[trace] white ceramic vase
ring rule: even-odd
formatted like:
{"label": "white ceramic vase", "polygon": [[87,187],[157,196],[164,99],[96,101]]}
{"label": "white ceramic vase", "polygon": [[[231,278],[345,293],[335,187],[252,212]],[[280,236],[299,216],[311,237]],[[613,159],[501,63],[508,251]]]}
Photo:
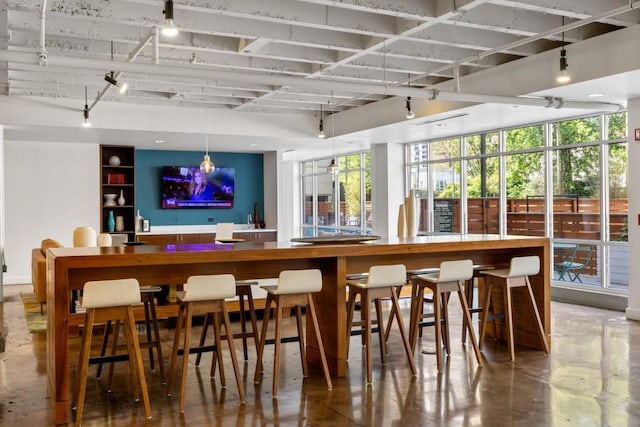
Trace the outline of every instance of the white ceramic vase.
{"label": "white ceramic vase", "polygon": [[109,158],[109,165],[114,166],[120,166],[121,162],[120,158],[119,157],[114,155]]}
{"label": "white ceramic vase", "polygon": [[118,205],[121,206],[125,205],[125,199],[123,195],[123,190],[121,190],[120,195],[117,201]]}
{"label": "white ceramic vase", "polygon": [[115,201],[117,194],[113,193],[106,193],[108,194],[104,194],[105,201],[104,206],[108,207],[112,206],[116,206],[116,201]]}

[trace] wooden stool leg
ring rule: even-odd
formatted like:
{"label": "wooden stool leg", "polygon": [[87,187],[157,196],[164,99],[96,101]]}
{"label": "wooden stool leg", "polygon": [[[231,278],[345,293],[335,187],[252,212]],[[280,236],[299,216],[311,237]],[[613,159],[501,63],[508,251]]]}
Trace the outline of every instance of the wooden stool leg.
{"label": "wooden stool leg", "polygon": [[[474,287],[474,282],[475,278],[473,277],[466,281],[464,285],[464,292],[466,300],[468,305],[473,303]],[[467,337],[467,331],[468,325],[463,321],[462,332],[462,338],[461,336],[462,343],[466,343]]]}
{"label": "wooden stool leg", "polygon": [[257,359],[255,372],[254,377],[254,383],[259,383],[259,377],[263,370],[262,361],[269,319],[270,318],[272,295],[267,293],[267,296],[263,317],[262,330],[260,337],[257,355]]}
{"label": "wooden stool leg", "polygon": [[367,384],[372,384],[372,362],[371,347],[372,333],[371,316],[370,305],[371,301],[368,290],[364,289],[360,294],[361,306],[361,313],[364,317],[365,337],[366,366],[367,374]]}
{"label": "wooden stool leg", "polygon": [[172,354],[169,370],[169,374],[167,380],[167,395],[170,396],[172,395],[173,383],[175,377],[175,373],[177,364],[178,350],[179,349],[181,332],[184,323],[185,315],[185,309],[184,304],[179,304],[178,316],[175,329],[173,345]]}
{"label": "wooden stool leg", "polygon": [[510,358],[511,362],[515,360],[515,354],[514,343],[513,328],[512,305],[511,289],[508,282],[509,280],[507,277],[507,284],[503,286],[504,288],[504,294],[505,316],[506,327],[508,339],[508,345]]}
{"label": "wooden stool leg", "polygon": [[222,342],[221,339],[221,326],[219,312],[211,313],[213,318],[214,332],[214,340],[216,348],[212,357],[212,363],[210,372],[210,376],[212,379],[215,375],[216,360],[219,367],[221,385],[224,389],[226,386],[226,379],[223,366]]}
{"label": "wooden stool leg", "polygon": [[463,323],[466,324],[469,330],[469,334],[478,364],[482,367],[482,361],[480,352],[472,326],[471,315],[467,299],[465,293],[462,288],[461,282],[458,282],[458,295],[462,306],[463,312]]}
{"label": "wooden stool leg", "polygon": [[[105,356],[107,347],[108,345],[108,341],[112,327],[112,321],[108,320],[105,326],[102,345],[101,347],[100,356]],[[100,381],[103,365],[101,361],[98,365],[96,375],[96,379]]]}
{"label": "wooden stool leg", "polygon": [[193,303],[186,303],[185,306],[186,313],[184,317],[184,336],[182,368],[182,373],[180,385],[180,391],[179,410],[182,414],[184,412],[186,391],[186,381],[188,370],[188,362],[190,346],[190,340],[192,325],[193,307]]}
{"label": "wooden stool leg", "polygon": [[[249,303],[249,313],[250,319],[252,326],[252,330],[254,342],[257,351],[259,338],[258,333],[257,319],[256,314],[254,302],[251,289],[249,286],[249,291],[247,295],[248,305]],[[245,360],[249,360],[245,356]]]}
{"label": "wooden stool leg", "polygon": [[301,358],[303,375],[306,378],[308,375],[308,366],[307,361],[305,344],[304,337],[304,331],[302,321],[302,313],[301,306],[297,304],[296,309],[296,313],[297,327],[299,339],[299,346]]}
{"label": "wooden stool leg", "polygon": [[526,282],[526,286],[532,306],[536,320],[537,326],[544,349],[545,353],[549,355],[549,346],[547,341],[545,335],[540,316],[536,303],[535,297],[531,288],[530,282],[528,277],[525,277]]}
{"label": "wooden stool leg", "polygon": [[411,346],[412,352],[415,352],[415,348],[417,339],[417,325],[419,324],[417,303],[419,296],[417,295],[419,291],[415,281],[411,281],[411,287],[412,285],[411,297],[409,322],[409,341]]}
{"label": "wooden stool leg", "polygon": [[[128,330],[128,345],[130,348],[129,358],[134,360],[133,364],[137,369],[138,378],[140,382],[140,387],[142,394],[143,402],[146,418],[151,418],[151,410],[149,397],[140,348],[135,325],[135,319],[132,306],[126,306],[126,320],[127,324],[125,327],[125,336]],[[133,374],[131,378],[135,378]]]}
{"label": "wooden stool leg", "polygon": [[274,345],[275,349],[274,362],[273,377],[272,394],[272,398],[277,398],[278,385],[279,379],[280,356],[281,338],[281,330],[283,314],[283,306],[282,301],[280,296],[276,295],[275,298],[276,307],[275,322],[275,340]]}
{"label": "wooden stool leg", "polygon": [[398,297],[392,289],[391,295],[393,306],[396,307],[395,312],[400,332],[401,337],[403,344],[410,366],[413,375],[417,375],[413,353],[410,346],[406,335],[402,318],[400,314],[400,309],[398,299]]}
{"label": "wooden stool leg", "polygon": [[[111,355],[115,355],[117,351],[118,342],[120,330],[121,321],[117,319],[114,328],[112,346]],[[112,388],[114,369],[114,362],[110,362],[109,365],[107,384],[107,392],[111,393]]]}
{"label": "wooden stool leg", "polygon": [[436,286],[433,297],[435,329],[435,346],[437,366],[438,371],[441,372],[442,368],[442,336],[441,313],[441,298],[440,293]]}
{"label": "wooden stool leg", "polygon": [[244,295],[241,291],[238,296],[239,300],[239,310],[241,329],[242,343],[243,347],[243,351],[244,361],[248,360],[247,342],[246,321],[245,309],[244,300]]}
{"label": "wooden stool leg", "polygon": [[153,342],[151,336],[150,306],[149,300],[154,298],[150,294],[145,292],[143,297],[141,298],[143,303],[144,313],[144,320],[147,343],[148,352],[150,361],[150,367],[152,372],[155,372],[155,364],[152,344]]}
{"label": "wooden stool leg", "polygon": [[450,349],[450,339],[448,317],[448,306],[450,293],[449,291],[440,293],[442,302],[441,319],[443,322],[443,331],[444,347],[446,351],[448,358],[451,352]]}
{"label": "wooden stool leg", "polygon": [[91,345],[92,333],[95,314],[95,309],[88,309],[86,315],[78,365],[76,390],[75,390],[73,402],[75,405],[76,410],[75,427],[80,426],[83,412],[85,396],[86,396],[86,386],[89,356]]}
{"label": "wooden stool leg", "polygon": [[[378,328],[378,335],[380,347],[381,361],[384,366],[386,363],[386,352],[385,345],[386,343],[383,330],[384,324],[382,312],[381,299],[375,297],[374,302],[376,314],[376,320]],[[389,319],[389,324],[393,321],[391,316]],[[391,311],[393,312],[394,309],[393,305]],[[391,290],[391,294],[395,291]]]}
{"label": "wooden stool leg", "polygon": [[[485,301],[483,307],[483,315],[480,330],[479,345],[480,349],[482,349],[486,331],[486,324],[488,319],[489,313],[489,307],[491,303],[492,287],[493,287],[492,280],[485,280]],[[494,333],[498,333],[495,330]]]}
{"label": "wooden stool leg", "polygon": [[151,319],[154,331],[154,337],[157,355],[160,372],[161,380],[162,384],[166,384],[166,380],[164,368],[164,362],[161,345],[156,309],[154,299],[151,294],[149,304],[150,302]]}
{"label": "wooden stool leg", "polygon": [[314,302],[312,294],[307,294],[309,312],[313,325],[320,354],[323,370],[326,382],[329,390],[332,390],[332,382],[329,371],[326,356],[324,349],[322,337],[320,331]]}
{"label": "wooden stool leg", "polygon": [[243,384],[239,369],[235,346],[229,318],[228,313],[226,309],[226,304],[223,300],[221,303],[222,316],[224,324],[233,367],[241,403],[246,403],[246,398]]}
{"label": "wooden stool leg", "polygon": [[[204,318],[203,326],[201,332],[201,334],[199,342],[199,347],[205,346],[204,345],[206,340],[206,336],[208,329],[209,324],[212,322],[211,317],[211,313],[207,313]],[[199,366],[201,360],[202,354],[203,353],[199,352],[196,357],[195,366]]]}

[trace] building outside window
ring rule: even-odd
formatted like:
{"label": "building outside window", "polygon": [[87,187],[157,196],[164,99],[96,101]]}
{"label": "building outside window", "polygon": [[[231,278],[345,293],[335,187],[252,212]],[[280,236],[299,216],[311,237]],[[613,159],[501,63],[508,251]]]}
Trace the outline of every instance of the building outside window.
{"label": "building outside window", "polygon": [[371,175],[370,152],[359,152],[335,157],[335,161],[337,168],[335,173],[331,173],[330,168],[332,158],[312,160],[301,162],[301,172],[303,197],[302,236],[316,236],[326,233],[371,234],[373,216],[371,198]]}
{"label": "building outside window", "polygon": [[442,232],[512,234],[551,237],[553,244],[553,277],[555,285],[579,288],[596,288],[625,293],[628,287],[627,246],[628,187],[627,178],[628,162],[626,112],[612,114],[602,114],[565,120],[407,145],[406,173],[409,189],[417,190],[421,197],[419,229],[421,233],[438,233]]}

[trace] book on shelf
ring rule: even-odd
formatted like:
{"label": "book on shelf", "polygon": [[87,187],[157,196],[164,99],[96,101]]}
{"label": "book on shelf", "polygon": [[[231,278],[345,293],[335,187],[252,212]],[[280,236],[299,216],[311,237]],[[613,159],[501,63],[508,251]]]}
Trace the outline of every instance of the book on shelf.
{"label": "book on shelf", "polygon": [[107,184],[125,184],[125,175],[122,173],[108,173],[107,176]]}

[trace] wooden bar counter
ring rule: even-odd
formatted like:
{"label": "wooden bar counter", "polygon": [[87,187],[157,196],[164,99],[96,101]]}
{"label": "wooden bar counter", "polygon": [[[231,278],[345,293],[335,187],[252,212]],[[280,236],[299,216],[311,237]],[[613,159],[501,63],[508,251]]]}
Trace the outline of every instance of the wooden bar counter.
{"label": "wooden bar counter", "polygon": [[[438,266],[442,260],[469,258],[476,264],[505,264],[514,256],[539,255],[542,267],[540,274],[532,279],[532,284],[548,342],[550,337],[550,239],[538,237],[483,235],[437,235],[403,239],[383,239],[364,243],[315,245],[287,242],[250,242],[231,244],[180,244],[161,246],[140,246],[97,248],[62,248],[50,249],[47,255],[47,302],[48,306],[47,353],[49,388],[54,406],[54,424],[66,424],[70,418],[70,358],[68,342],[68,325],[76,323],[78,314],[70,314],[70,291],[80,289],[86,281],[132,277],[137,278],[141,285],[183,284],[189,275],[231,273],[240,279],[274,278],[284,269],[319,268],[323,274],[323,289],[315,298],[330,370],[334,376],[347,375],[346,353],[347,347],[346,332],[345,283],[347,274],[367,271],[371,265],[380,264],[403,263],[409,269]],[[526,316],[518,316],[515,326],[515,336],[518,343],[542,348],[531,320]],[[319,362],[314,337],[310,336],[308,357],[311,364]]]}

